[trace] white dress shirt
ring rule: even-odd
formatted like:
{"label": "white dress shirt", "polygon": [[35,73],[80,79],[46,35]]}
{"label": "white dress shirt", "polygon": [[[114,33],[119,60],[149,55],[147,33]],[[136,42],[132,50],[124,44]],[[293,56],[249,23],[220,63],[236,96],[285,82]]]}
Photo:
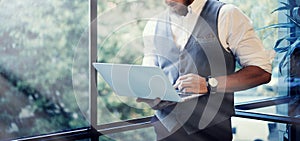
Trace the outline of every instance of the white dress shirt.
{"label": "white dress shirt", "polygon": [[[251,20],[238,8],[231,4],[225,4],[220,10],[218,20],[218,28],[219,38],[222,45],[226,50],[230,49],[232,51],[240,65],[243,67],[248,66],[258,66],[266,71],[271,73],[272,69],[271,62],[270,53],[265,50],[261,41],[256,34],[253,28]],[[186,16],[181,16],[174,13],[170,12],[171,28],[173,35],[174,41],[178,48],[183,49],[188,41],[188,40],[191,35],[195,25],[202,10],[207,0],[195,0],[188,8],[188,12]],[[144,37],[151,36],[155,35],[156,20],[152,20],[147,23],[143,35]],[[151,55],[149,56],[145,55],[143,61],[143,65],[154,65],[153,59]],[[146,37],[144,42],[148,42]],[[147,49],[144,53],[147,54]]]}

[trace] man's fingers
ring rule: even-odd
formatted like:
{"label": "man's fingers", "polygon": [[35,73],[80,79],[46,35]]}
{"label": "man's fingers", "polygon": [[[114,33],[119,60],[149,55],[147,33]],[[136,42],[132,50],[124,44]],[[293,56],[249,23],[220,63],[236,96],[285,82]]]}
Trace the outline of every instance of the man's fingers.
{"label": "man's fingers", "polygon": [[182,76],[181,76],[177,79],[179,80],[183,80],[188,78],[189,77],[191,76],[189,75],[184,75]]}
{"label": "man's fingers", "polygon": [[177,79],[177,80],[173,87],[175,88],[179,88],[180,86],[180,90],[181,89],[185,87],[189,87],[191,84],[192,83],[194,74],[189,74],[181,76]]}
{"label": "man's fingers", "polygon": [[172,87],[177,88],[180,86],[182,87],[183,83],[185,85],[192,83],[188,80],[186,79],[179,80],[179,78],[174,85],[174,86]]}
{"label": "man's fingers", "polygon": [[142,98],[138,98],[137,97],[136,102],[145,102],[147,100]]}
{"label": "man's fingers", "polygon": [[138,98],[137,97],[136,102],[141,102],[141,100],[142,99]]}
{"label": "man's fingers", "polygon": [[161,99],[160,98],[152,99],[137,98],[136,101],[137,102],[142,102],[147,103],[150,107],[154,107],[154,106],[159,104],[161,101]]}
{"label": "man's fingers", "polygon": [[175,89],[178,88],[178,87],[180,83],[178,80],[177,80],[173,86]]}
{"label": "man's fingers", "polygon": [[178,90],[182,91],[184,89],[190,87],[194,87],[192,86],[196,84],[192,84],[194,83],[190,81],[181,81],[177,84],[179,85],[176,85],[176,88],[178,88]]}
{"label": "man's fingers", "polygon": [[154,98],[153,104],[154,106],[159,104],[161,101],[161,99],[160,98],[156,98],[155,100]]}
{"label": "man's fingers", "polygon": [[195,74],[189,73],[191,74],[187,74],[179,77],[178,80],[182,80],[191,78],[195,76]]}
{"label": "man's fingers", "polygon": [[154,101],[155,100],[150,99],[138,98],[137,97],[136,102],[143,102],[150,103]]}
{"label": "man's fingers", "polygon": [[194,89],[192,88],[185,88],[183,91],[183,92],[188,93],[196,93]]}
{"label": "man's fingers", "polygon": [[188,81],[181,81],[180,86],[183,88],[188,87],[190,87],[195,84],[191,83],[193,82]]}

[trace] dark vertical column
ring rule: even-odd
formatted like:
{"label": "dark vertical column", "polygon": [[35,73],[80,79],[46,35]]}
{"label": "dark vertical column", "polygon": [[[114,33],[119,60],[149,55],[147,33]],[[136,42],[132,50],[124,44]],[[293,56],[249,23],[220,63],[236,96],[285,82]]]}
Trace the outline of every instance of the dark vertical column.
{"label": "dark vertical column", "polygon": [[[289,104],[288,108],[289,116],[292,117],[296,117],[300,118],[300,87],[297,81],[299,80],[300,78],[300,49],[296,49],[291,56],[290,61],[290,77],[291,79],[289,88],[290,90],[289,96],[295,96],[295,100],[294,98]],[[291,124],[288,129],[289,131],[289,141],[300,141],[300,125]],[[298,31],[300,31],[299,28]],[[298,34],[297,36],[299,36]],[[298,80],[296,80],[297,78]]]}
{"label": "dark vertical column", "polygon": [[89,34],[89,90],[90,98],[89,102],[90,110],[90,117],[89,117],[91,129],[91,135],[92,133],[91,140],[94,141],[98,141],[99,136],[95,128],[97,125],[97,75],[96,71],[92,65],[92,63],[97,61],[97,0],[89,0],[90,21]]}
{"label": "dark vertical column", "polygon": [[[300,94],[300,84],[299,86],[298,81],[300,78],[300,49],[298,46],[297,50],[296,48],[290,57],[289,72],[290,83],[289,86],[289,95],[292,96],[296,96],[296,98],[289,103],[288,112],[289,112],[289,116],[294,117],[299,117],[300,119],[300,108],[299,103],[300,105],[300,98],[299,100]],[[299,141],[300,139],[300,125],[291,124],[288,129],[289,141]],[[299,15],[299,10],[296,14],[294,10],[290,11],[294,13],[293,17],[296,18],[297,21],[300,21],[300,19],[298,19]],[[293,3],[295,5],[300,5],[300,0],[294,0],[289,2]],[[293,32],[293,30],[297,32],[300,31],[300,27],[296,27],[291,29]],[[295,36],[300,38],[300,34],[296,34]]]}
{"label": "dark vertical column", "polygon": [[[300,75],[300,48],[296,49],[295,50],[291,56],[290,59],[290,77],[291,79],[290,84],[291,82],[290,87],[290,96],[300,96],[300,84],[297,83],[299,83]],[[296,35],[299,37],[300,35]],[[300,30],[298,30],[296,31],[300,31]]]}
{"label": "dark vertical column", "polygon": [[289,127],[289,131],[288,135],[289,137],[289,141],[299,141],[300,139],[300,133],[299,135],[300,131],[300,126],[298,125],[292,125],[290,126]]}

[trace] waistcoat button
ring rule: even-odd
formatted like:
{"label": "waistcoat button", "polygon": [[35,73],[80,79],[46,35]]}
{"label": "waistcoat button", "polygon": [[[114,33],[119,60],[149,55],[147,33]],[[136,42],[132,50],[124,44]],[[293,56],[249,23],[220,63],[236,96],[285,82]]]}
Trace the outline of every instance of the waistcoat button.
{"label": "waistcoat button", "polygon": [[181,74],[185,72],[185,69],[184,68],[180,68],[180,72]]}
{"label": "waistcoat button", "polygon": [[182,60],[186,57],[185,56],[184,54],[180,54],[179,59]]}

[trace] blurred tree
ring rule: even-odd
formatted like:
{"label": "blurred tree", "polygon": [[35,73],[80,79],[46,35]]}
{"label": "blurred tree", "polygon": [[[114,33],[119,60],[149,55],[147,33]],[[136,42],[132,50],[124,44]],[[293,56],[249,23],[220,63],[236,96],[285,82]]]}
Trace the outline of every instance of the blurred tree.
{"label": "blurred tree", "polygon": [[0,3],[0,17],[1,21],[0,34],[0,75],[1,81],[0,119],[4,122],[0,124],[1,132],[0,138],[11,138],[36,135],[88,126],[88,123],[79,109],[73,92],[72,77],[73,58],[77,44],[83,32],[88,26],[88,1],[83,0],[69,1],[65,0],[59,1],[46,0],[44,1],[26,0],[22,1],[14,0],[15,1],[2,0]]}

